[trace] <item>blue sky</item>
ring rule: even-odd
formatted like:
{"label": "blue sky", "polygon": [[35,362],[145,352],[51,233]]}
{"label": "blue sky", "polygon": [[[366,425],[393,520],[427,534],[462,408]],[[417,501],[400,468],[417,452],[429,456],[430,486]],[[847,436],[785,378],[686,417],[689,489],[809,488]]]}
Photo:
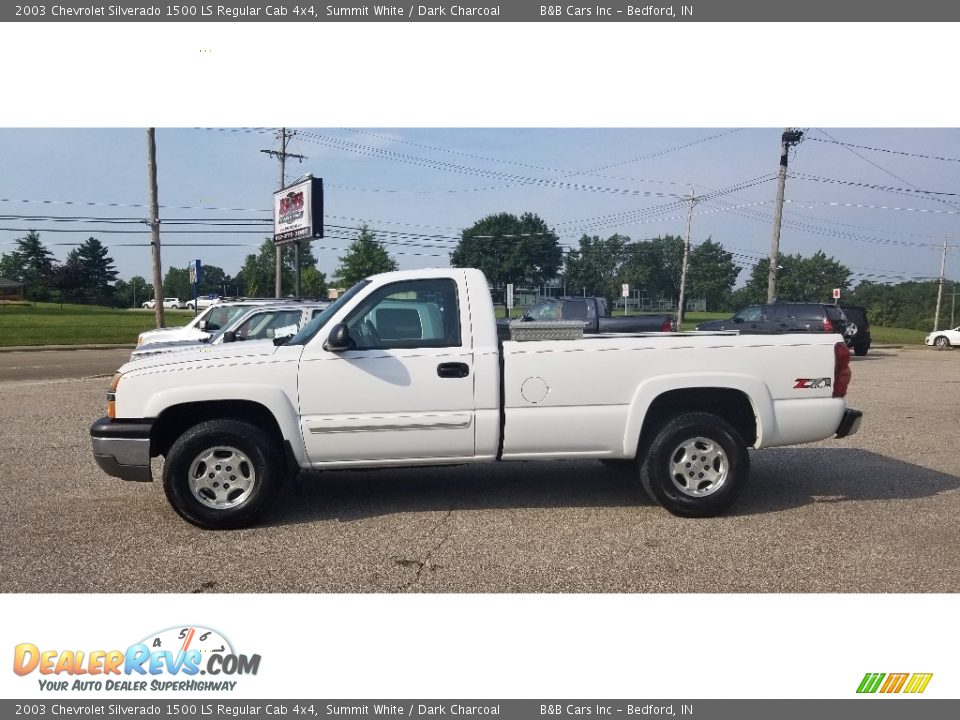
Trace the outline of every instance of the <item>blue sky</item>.
{"label": "blue sky", "polygon": [[[560,234],[562,244],[575,247],[582,232],[606,237],[616,232],[638,239],[685,232],[687,194],[709,197],[694,207],[693,243],[711,238],[727,247],[745,267],[769,253],[781,128],[590,129],[586,128],[445,129],[293,128],[297,133],[287,151],[307,156],[305,162],[287,161],[287,181],[308,172],[325,179],[327,239],[313,241],[321,269],[331,275],[357,224],[368,222],[403,268],[444,265],[460,231],[491,212],[536,212]],[[929,194],[960,192],[960,129],[862,129],[806,128],[806,139],[791,155],[780,251],[808,255],[821,249],[852,268],[855,278],[894,281],[937,276],[943,239],[959,245],[960,196]],[[150,274],[149,236],[143,224],[118,224],[117,220],[147,218],[146,134],[143,129],[0,129],[0,215],[0,253],[12,250],[14,239],[34,227],[59,259],[90,234],[107,244],[122,278]],[[259,150],[277,148],[276,128],[159,129],[157,138],[161,218],[169,220],[162,235],[163,267],[184,267],[194,256],[234,274],[270,228],[249,223],[270,218],[271,197],[278,183],[278,162]],[[947,257],[947,278],[960,280],[960,256],[955,248]],[[101,218],[92,222],[52,220],[52,216]],[[174,220],[201,220],[208,225],[175,225]],[[243,224],[211,226],[214,220]]]}

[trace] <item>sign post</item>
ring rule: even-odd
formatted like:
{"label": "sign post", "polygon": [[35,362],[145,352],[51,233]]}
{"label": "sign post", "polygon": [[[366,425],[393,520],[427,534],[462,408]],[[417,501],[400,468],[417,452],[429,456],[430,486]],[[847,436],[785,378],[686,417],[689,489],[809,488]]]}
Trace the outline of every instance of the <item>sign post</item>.
{"label": "sign post", "polygon": [[834,288],[832,292],[832,294],[834,301],[834,305],[838,304],[838,301],[840,297],[841,291],[839,288]]}
{"label": "sign post", "polygon": [[198,310],[198,286],[201,280],[201,275],[202,269],[200,259],[196,259],[191,261],[188,267],[190,283],[192,283],[195,315],[196,317]]}
{"label": "sign post", "polygon": [[630,285],[626,283],[622,283],[622,296],[624,299],[624,314],[627,315],[629,314],[629,303]]}
{"label": "sign post", "polygon": [[507,318],[510,319],[512,310],[514,306],[514,283],[508,283],[506,287],[506,300]]}
{"label": "sign post", "polygon": [[297,247],[295,267],[296,284],[295,293],[297,298],[301,296],[300,279],[300,244],[303,239],[323,238],[323,180],[309,175],[303,179],[274,193],[274,244],[278,246],[295,242]]}

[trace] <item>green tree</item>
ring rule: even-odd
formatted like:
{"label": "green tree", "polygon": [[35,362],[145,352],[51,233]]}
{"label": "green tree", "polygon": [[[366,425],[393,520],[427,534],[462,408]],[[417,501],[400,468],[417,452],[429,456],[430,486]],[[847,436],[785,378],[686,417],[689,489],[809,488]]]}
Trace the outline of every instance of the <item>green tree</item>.
{"label": "green tree", "polygon": [[511,283],[522,285],[536,285],[556,277],[562,264],[563,254],[557,237],[542,219],[535,214],[527,212],[519,217],[509,213],[501,213],[487,216],[462,232],[461,239],[449,258],[453,267],[474,267],[482,270],[491,284],[496,285]]}
{"label": "green tree", "polygon": [[81,280],[80,289],[82,297],[87,301],[101,304],[108,304],[112,302],[113,289],[112,284],[116,279],[118,273],[115,268],[113,258],[109,257],[107,249],[100,241],[93,237],[89,237],[86,241],[68,253],[67,263],[73,263],[78,267],[81,274]]}
{"label": "green tree", "polygon": [[[256,252],[246,256],[244,263],[235,279],[225,278],[224,282],[240,285],[241,294],[252,297],[273,297],[275,293],[275,246],[272,239],[266,238]],[[282,246],[281,259],[281,279],[283,292],[288,295],[292,295],[294,291],[296,254],[295,245],[291,243]],[[304,271],[309,268],[316,268],[317,261],[308,242],[301,243],[301,290],[304,295]]]}
{"label": "green tree", "polygon": [[725,250],[720,244],[709,239],[691,250],[688,262],[688,285],[687,298],[705,298],[708,309],[712,311],[729,308],[732,289],[742,268],[733,261],[733,255]]}
{"label": "green tree", "polygon": [[16,247],[12,252],[0,256],[0,276],[23,283],[25,297],[35,300],[45,300],[52,297],[46,285],[46,279],[50,276],[53,266],[53,253],[43,245],[37,232],[32,230],[23,237],[15,239]]}
{"label": "green tree", "polygon": [[183,301],[193,298],[193,286],[190,282],[188,269],[170,266],[163,280],[163,297],[176,297]]}
{"label": "green tree", "polygon": [[681,279],[684,240],[678,236],[667,236],[631,243],[627,248],[627,259],[623,269],[624,281],[639,289],[643,289],[651,299],[678,299]]}
{"label": "green tree", "polygon": [[[223,295],[226,285],[230,283],[230,278],[221,267],[211,264],[207,265],[202,265],[200,282],[197,291],[200,296],[211,294]],[[192,284],[189,291],[192,298]]]}
{"label": "green tree", "polygon": [[[933,324],[938,290],[938,281],[932,280],[920,282],[913,281],[890,285],[867,281],[861,283],[851,292],[841,294],[840,305],[860,306],[867,309],[870,320],[873,324],[929,331],[933,328]],[[958,320],[956,315],[951,319],[951,302],[946,302],[941,310],[938,328],[953,327]],[[948,281],[944,288],[944,299],[948,299],[960,284]]]}
{"label": "green tree", "polygon": [[78,265],[74,262],[68,262],[63,264],[54,263],[46,275],[45,282],[47,286],[57,291],[61,308],[62,309],[65,295],[68,297],[81,286],[82,280],[82,273]]}
{"label": "green tree", "polygon": [[327,283],[325,274],[317,270],[316,267],[303,267],[301,273],[301,290],[304,297],[316,298],[323,299],[327,297],[328,291]]}
{"label": "green tree", "polygon": [[242,294],[254,297],[265,297],[274,295],[275,258],[275,247],[273,241],[268,238],[260,246],[257,253],[247,255],[243,265],[238,275],[242,280]]}
{"label": "green tree", "polygon": [[579,249],[569,252],[564,259],[564,279],[571,291],[605,297],[610,303],[621,295],[622,271],[626,256],[626,246],[631,240],[627,237],[616,234],[606,239],[595,236],[583,235],[579,242]]}
{"label": "green tree", "polygon": [[374,274],[396,270],[398,266],[396,262],[376,239],[365,223],[359,230],[357,235],[348,247],[345,255],[338,258],[340,263],[334,275],[334,283],[341,288],[347,288],[367,277]]}
{"label": "green tree", "polygon": [[[149,283],[143,276],[134,275],[126,285],[124,292],[120,299],[124,306],[133,307],[140,307],[142,303],[154,296],[152,283]],[[119,282],[115,287],[119,286]],[[119,288],[117,292],[119,295]]]}
{"label": "green tree", "polygon": [[[780,255],[777,283],[777,299],[785,301],[808,302],[832,302],[832,290],[839,287],[843,292],[850,287],[851,270],[831,257],[827,257],[823,251],[817,251],[812,257],[805,258],[799,254],[787,255]],[[757,303],[766,302],[768,282],[769,259],[762,259],[754,266],[743,293],[738,293],[738,298]]]}

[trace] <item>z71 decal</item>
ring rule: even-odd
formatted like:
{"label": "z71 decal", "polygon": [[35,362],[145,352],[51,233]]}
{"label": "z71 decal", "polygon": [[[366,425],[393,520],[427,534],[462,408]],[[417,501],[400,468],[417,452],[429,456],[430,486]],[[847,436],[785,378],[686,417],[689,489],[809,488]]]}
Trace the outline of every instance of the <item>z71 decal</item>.
{"label": "z71 decal", "polygon": [[793,389],[818,389],[832,386],[832,379],[828,377],[824,378],[797,378]]}

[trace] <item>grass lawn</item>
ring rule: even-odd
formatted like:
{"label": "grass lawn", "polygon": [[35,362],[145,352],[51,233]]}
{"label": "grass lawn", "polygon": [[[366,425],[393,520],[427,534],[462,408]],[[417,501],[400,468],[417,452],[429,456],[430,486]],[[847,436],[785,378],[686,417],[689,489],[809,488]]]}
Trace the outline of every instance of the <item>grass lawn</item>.
{"label": "grass lawn", "polygon": [[[135,309],[118,310],[103,307],[65,304],[61,310],[60,304],[48,303],[35,304],[0,304],[0,346],[94,344],[135,344],[138,333],[155,328],[154,311]],[[871,330],[872,341],[876,344],[922,344],[927,332],[921,331],[872,325]],[[729,317],[729,313],[687,313],[682,330],[692,330],[700,322]],[[168,326],[184,325],[194,316],[192,311],[167,310],[165,314]],[[503,317],[503,307],[497,307],[497,317]],[[519,315],[520,309],[514,309],[514,316]]]}
{"label": "grass lawn", "polygon": [[[103,307],[65,304],[61,310],[60,304],[48,303],[35,304],[0,304],[0,346],[94,344],[98,343],[135,345],[138,333],[155,328],[155,316],[153,310],[117,310]],[[165,315],[168,326],[185,325],[194,316],[191,311],[167,311]]]}

